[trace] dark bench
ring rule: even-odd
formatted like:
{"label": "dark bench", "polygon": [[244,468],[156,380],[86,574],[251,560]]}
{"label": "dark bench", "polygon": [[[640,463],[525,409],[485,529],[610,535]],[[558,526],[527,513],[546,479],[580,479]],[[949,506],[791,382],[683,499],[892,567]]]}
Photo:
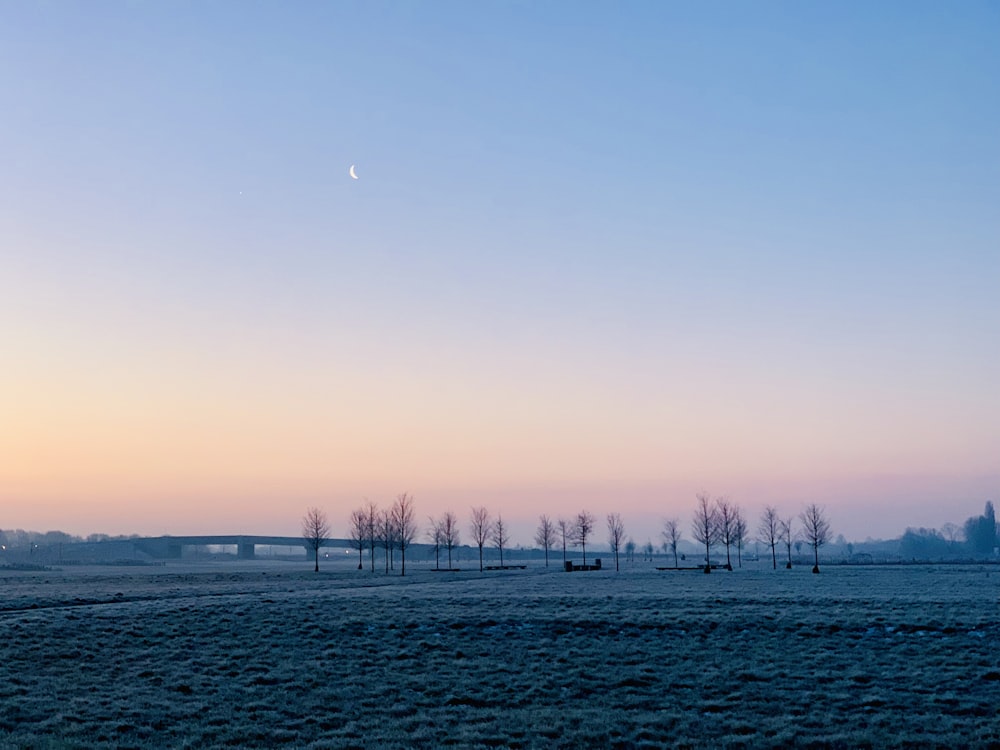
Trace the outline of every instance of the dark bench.
{"label": "dark bench", "polygon": [[594,560],[594,563],[585,565],[579,564],[575,564],[571,561],[564,561],[564,568],[565,572],[586,571],[602,570],[602,562],[599,558]]}

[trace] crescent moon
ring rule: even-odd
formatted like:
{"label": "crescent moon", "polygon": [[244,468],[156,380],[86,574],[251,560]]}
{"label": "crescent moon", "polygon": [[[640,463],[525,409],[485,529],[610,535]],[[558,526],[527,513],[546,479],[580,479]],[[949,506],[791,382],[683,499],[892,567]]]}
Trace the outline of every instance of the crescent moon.
{"label": "crescent moon", "polygon": [[358,177],[355,171],[355,165],[351,165],[349,169],[349,173],[350,177],[356,180],[358,179]]}

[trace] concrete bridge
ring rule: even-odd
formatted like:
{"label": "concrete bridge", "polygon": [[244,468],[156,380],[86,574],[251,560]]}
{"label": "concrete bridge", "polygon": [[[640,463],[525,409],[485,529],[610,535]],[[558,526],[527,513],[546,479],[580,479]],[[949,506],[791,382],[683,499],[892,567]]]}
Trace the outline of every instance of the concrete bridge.
{"label": "concrete bridge", "polygon": [[[154,559],[181,559],[184,546],[235,546],[238,559],[254,559],[257,545],[296,547],[302,547],[308,556],[313,554],[313,548],[302,537],[239,535],[200,535],[196,536],[169,536],[138,538],[130,539],[136,549]],[[344,539],[328,539],[321,543],[321,547],[340,547],[348,549],[352,548],[352,541]]]}

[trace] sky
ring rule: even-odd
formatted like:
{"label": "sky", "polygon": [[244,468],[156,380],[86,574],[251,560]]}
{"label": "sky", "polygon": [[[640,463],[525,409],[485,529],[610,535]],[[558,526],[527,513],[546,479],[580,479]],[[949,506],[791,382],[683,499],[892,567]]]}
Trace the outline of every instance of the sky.
{"label": "sky", "polygon": [[539,514],[622,513],[628,536],[656,542],[665,517],[691,521],[697,491],[730,498],[753,520],[768,503],[789,517],[815,501],[826,508],[834,533],[857,539],[899,536],[906,527],[960,523],[1000,495],[1000,4],[993,2],[301,2],[26,2],[0,4],[0,527],[91,533],[297,533],[307,506],[326,510],[336,535],[347,535],[349,512],[368,498],[386,506],[402,491],[413,493],[419,518],[483,505],[509,522],[513,544],[529,544]]}

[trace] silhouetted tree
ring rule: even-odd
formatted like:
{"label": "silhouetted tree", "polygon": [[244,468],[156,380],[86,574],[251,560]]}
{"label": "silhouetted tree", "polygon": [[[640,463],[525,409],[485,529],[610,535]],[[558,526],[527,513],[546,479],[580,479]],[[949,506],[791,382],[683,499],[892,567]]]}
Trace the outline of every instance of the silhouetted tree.
{"label": "silhouetted tree", "polygon": [[307,510],[302,522],[302,535],[309,549],[313,550],[315,557],[314,573],[319,571],[318,558],[319,549],[329,537],[330,528],[325,512],[313,507]]}
{"label": "silhouetted tree", "polygon": [[444,545],[447,551],[448,557],[448,569],[452,570],[452,551],[460,542],[460,533],[458,525],[458,520],[454,513],[450,511],[446,511],[443,515],[440,522],[441,536],[441,541]]}
{"label": "silhouetted tree", "polygon": [[502,519],[502,515],[498,514],[497,518],[491,526],[490,535],[492,541],[499,551],[500,565],[503,568],[503,550],[509,541],[508,530]]}
{"label": "silhouetted tree", "polygon": [[572,533],[572,527],[569,521],[561,518],[557,522],[558,530],[561,540],[563,563],[565,564],[567,557],[567,542],[570,538]]}
{"label": "silhouetted tree", "polygon": [[609,536],[608,538],[610,547],[615,559],[616,572],[620,570],[619,563],[619,555],[625,532],[623,521],[619,513],[612,513],[607,515],[607,523]]}
{"label": "silhouetted tree", "polygon": [[633,538],[629,537],[625,544],[625,555],[627,563],[634,566],[634,556],[637,546]]}
{"label": "silhouetted tree", "polygon": [[391,509],[386,509],[379,512],[379,540],[385,551],[385,571],[387,575],[391,569],[394,569],[393,558],[393,552],[395,545],[396,532]]}
{"label": "silhouetted tree", "polygon": [[435,569],[440,570],[440,549],[442,545],[442,530],[439,521],[430,516],[429,521],[429,526],[427,530],[427,536],[431,543],[432,551],[435,557]]}
{"label": "silhouetted tree", "polygon": [[367,515],[363,508],[352,511],[350,523],[350,539],[353,547],[357,548],[359,555],[358,571],[363,569],[363,552],[368,543],[367,526]]}
{"label": "silhouetted tree", "polygon": [[776,509],[772,506],[767,506],[762,514],[758,527],[758,534],[761,541],[771,548],[772,556],[772,568],[776,570],[776,547],[780,539],[780,530],[781,522]]}
{"label": "silhouetted tree", "polygon": [[406,493],[398,495],[393,506],[392,519],[396,534],[396,542],[401,552],[401,576],[405,576],[405,551],[411,544],[417,533],[417,529],[414,512],[414,505],[413,496]]}
{"label": "silhouetted tree", "polygon": [[483,572],[483,549],[489,537],[491,526],[490,514],[485,507],[472,508],[471,523],[471,529],[474,540],[478,547],[480,571]]}
{"label": "silhouetted tree", "polygon": [[581,545],[583,558],[583,565],[586,565],[586,543],[593,531],[596,520],[593,515],[584,510],[577,515],[574,525],[573,532],[573,537],[575,542]]}
{"label": "silhouetted tree", "polygon": [[819,573],[818,558],[818,549],[829,541],[830,535],[830,526],[822,508],[815,504],[810,504],[800,515],[804,535],[806,543],[814,549],[814,562],[813,573]]}
{"label": "silhouetted tree", "polygon": [[738,562],[738,566],[742,568],[742,547],[747,540],[747,523],[739,506],[735,506],[735,518],[733,538],[737,548]]}
{"label": "silhouetted tree", "polygon": [[548,567],[549,563],[549,551],[555,542],[555,527],[547,515],[542,514],[539,520],[539,524],[534,539],[536,543],[544,549],[545,559],[545,566]]}
{"label": "silhouetted tree", "polygon": [[974,554],[982,556],[992,555],[994,549],[997,545],[997,523],[993,503],[987,500],[984,511],[981,516],[968,518],[964,526],[965,537]]}
{"label": "silhouetted tree", "polygon": [[664,524],[664,529],[661,534],[664,540],[665,548],[673,554],[675,562],[675,568],[679,567],[678,556],[678,544],[682,537],[679,519],[674,518],[666,520]]}
{"label": "silhouetted tree", "polygon": [[364,509],[366,517],[366,533],[368,540],[370,555],[370,561],[371,571],[374,572],[375,560],[375,550],[377,545],[379,533],[379,512],[376,504],[371,501],[367,501]]}
{"label": "silhouetted tree", "polygon": [[736,519],[735,506],[727,499],[723,497],[717,499],[715,511],[716,515],[719,540],[725,545],[727,562],[726,566],[728,570],[732,570],[730,551],[731,546],[735,540],[735,523]]}
{"label": "silhouetted tree", "polygon": [[779,521],[779,536],[781,541],[786,545],[787,557],[786,569],[792,569],[792,561],[791,552],[794,541],[794,536],[793,527],[794,519],[790,517],[788,519]]}
{"label": "silhouetted tree", "polygon": [[704,573],[711,573],[710,552],[711,546],[719,540],[719,527],[716,509],[713,505],[710,496],[703,492],[696,495],[697,504],[692,527],[693,536],[699,543],[705,545],[706,552]]}

